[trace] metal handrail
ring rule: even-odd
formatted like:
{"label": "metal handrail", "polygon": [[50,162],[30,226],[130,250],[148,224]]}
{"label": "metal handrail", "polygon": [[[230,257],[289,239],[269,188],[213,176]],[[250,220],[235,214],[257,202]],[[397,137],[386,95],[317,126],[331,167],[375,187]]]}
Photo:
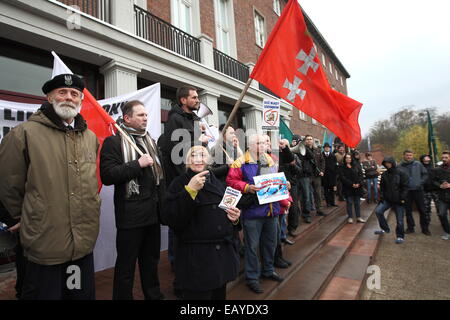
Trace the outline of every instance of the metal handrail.
{"label": "metal handrail", "polygon": [[111,24],[110,17],[111,17],[110,12],[110,0],[98,0],[94,1],[76,0],[57,0],[65,5],[72,6],[77,6],[80,11],[90,15]]}
{"label": "metal handrail", "polygon": [[235,59],[220,51],[214,48],[213,47],[214,59],[214,68],[218,71],[228,75],[234,78],[243,82],[247,82],[249,75],[249,67]]}
{"label": "metal handrail", "polygon": [[135,29],[136,35],[159,45],[172,51],[182,55],[195,61],[200,62],[200,40],[183,31],[149,12],[135,5],[134,8],[136,24]]}

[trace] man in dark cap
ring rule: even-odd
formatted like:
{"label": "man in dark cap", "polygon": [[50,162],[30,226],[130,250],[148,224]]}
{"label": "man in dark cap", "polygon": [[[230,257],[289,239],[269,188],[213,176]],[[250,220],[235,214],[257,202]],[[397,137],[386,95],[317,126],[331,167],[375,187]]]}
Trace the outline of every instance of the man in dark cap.
{"label": "man in dark cap", "polygon": [[331,147],[329,143],[325,143],[324,146],[323,156],[325,161],[325,169],[324,174],[322,178],[322,182],[324,189],[324,194],[327,206],[328,207],[336,207],[335,200],[335,191],[337,190],[336,183],[338,166],[337,165],[337,160],[335,154],[331,152]]}
{"label": "man in dark cap", "polygon": [[87,128],[86,122],[79,113],[83,97],[84,82],[76,75],[65,74],[57,76],[45,83],[42,89],[48,100],[24,123],[17,126],[6,135],[0,145],[0,200],[13,218],[20,219],[20,238],[28,261],[21,299],[95,299],[95,288],[93,252],[99,229],[99,219],[100,199],[97,192],[96,165],[97,152],[99,145],[95,134]]}

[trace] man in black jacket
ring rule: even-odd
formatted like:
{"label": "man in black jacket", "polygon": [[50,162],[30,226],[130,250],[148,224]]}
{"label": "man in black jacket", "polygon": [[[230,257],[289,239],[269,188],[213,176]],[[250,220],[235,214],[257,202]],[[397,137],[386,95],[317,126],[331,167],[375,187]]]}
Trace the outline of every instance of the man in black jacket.
{"label": "man in black jacket", "polygon": [[209,138],[205,136],[199,123],[200,119],[194,112],[198,109],[200,104],[198,96],[197,89],[191,86],[179,87],[176,94],[176,103],[172,105],[172,109],[169,112],[169,116],[164,128],[164,133],[158,143],[162,153],[166,166],[165,170],[167,175],[166,180],[168,184],[176,177],[185,173],[185,153],[194,144],[206,146]]}
{"label": "man in black jacket", "polygon": [[439,205],[438,215],[442,226],[444,230],[444,234],[441,238],[444,240],[448,240],[450,236],[450,227],[448,219],[448,214],[450,210],[450,151],[444,151],[442,154],[442,158],[443,164],[434,170],[432,180],[433,184],[438,191],[438,207]]}
{"label": "man in black jacket", "polygon": [[408,184],[408,196],[406,200],[406,214],[407,228],[406,233],[415,233],[415,222],[413,216],[413,202],[415,202],[420,215],[420,222],[422,233],[428,236],[432,236],[429,230],[430,216],[426,213],[424,203],[424,194],[423,187],[428,177],[428,172],[419,161],[414,160],[414,153],[410,150],[405,150],[403,153],[403,161],[399,164],[398,169],[399,169],[406,173],[409,179]]}
{"label": "man in black jacket", "polygon": [[324,187],[324,194],[327,206],[332,207],[330,206],[336,207],[335,200],[336,182],[338,166],[337,165],[337,160],[335,154],[332,154],[330,144],[325,142],[324,147],[323,157],[325,161],[325,166],[324,175],[322,178],[322,183]]}
{"label": "man in black jacket", "polygon": [[156,144],[147,132],[147,112],[141,101],[134,100],[127,103],[122,107],[123,119],[121,127],[142,152],[142,157],[134,150],[130,142],[121,135],[111,136],[105,140],[101,151],[100,170],[102,182],[106,185],[115,185],[114,197],[115,213],[117,232],[116,244],[117,250],[117,257],[114,275],[113,298],[123,300],[133,299],[133,288],[136,259],[139,263],[141,283],[145,299],[156,300],[165,298],[160,291],[158,275],[158,266],[160,255],[160,229],[159,214],[164,185],[164,175],[159,153]]}
{"label": "man in black jacket", "polygon": [[313,155],[313,159],[309,160],[311,164],[312,169],[311,185],[313,192],[314,202],[317,216],[324,216],[328,215],[321,210],[322,206],[322,178],[324,174],[325,166],[325,162],[322,154],[321,149],[315,146],[313,136],[309,135],[305,135],[305,145],[307,150],[308,148]]}
{"label": "man in black jacket", "polygon": [[299,184],[298,185],[301,196],[302,215],[304,222],[308,223],[312,222],[310,213],[312,210],[312,194],[311,190],[312,186],[311,183],[315,168],[313,164],[314,160],[314,154],[311,148],[307,148],[303,142],[299,142],[297,145],[290,149],[292,153],[296,154],[300,160],[303,168],[302,173],[298,180]]}
{"label": "man in black jacket", "polygon": [[296,154],[294,154],[294,163],[284,164],[280,166],[280,171],[284,172],[287,180],[290,182],[291,186],[290,193],[293,201],[291,206],[289,207],[289,211],[287,219],[287,226],[288,234],[292,236],[296,236],[295,232],[298,227],[299,223],[300,212],[299,203],[299,189],[298,182],[302,173],[302,165],[300,160]]}
{"label": "man in black jacket", "polygon": [[382,230],[375,231],[375,234],[389,233],[390,229],[385,217],[384,216],[385,211],[391,208],[395,211],[397,223],[396,232],[396,243],[400,244],[404,242],[404,219],[405,205],[408,193],[408,176],[396,167],[396,163],[393,157],[386,157],[382,163],[388,170],[382,174],[380,185],[380,202],[375,211],[377,217]]}
{"label": "man in black jacket", "polygon": [[434,201],[437,211],[439,210],[438,203],[438,189],[434,187],[432,180],[433,170],[432,159],[430,155],[425,154],[420,157],[420,161],[428,173],[427,178],[423,186],[424,192],[424,206],[426,214],[431,217],[431,212],[432,210],[431,205],[431,201]]}

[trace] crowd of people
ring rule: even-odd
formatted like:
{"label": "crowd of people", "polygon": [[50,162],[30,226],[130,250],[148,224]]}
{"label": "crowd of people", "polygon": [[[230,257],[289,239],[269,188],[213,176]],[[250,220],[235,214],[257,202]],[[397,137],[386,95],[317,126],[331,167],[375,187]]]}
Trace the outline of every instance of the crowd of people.
{"label": "crowd of people", "polygon": [[[322,206],[337,207],[336,199],[346,202],[348,223],[364,223],[360,208],[361,198],[367,198],[368,203],[378,203],[376,210],[381,229],[378,234],[391,232],[383,213],[391,207],[397,218],[397,243],[404,242],[403,214],[407,219],[407,233],[414,233],[413,202],[419,207],[421,231],[428,236],[432,200],[437,204],[439,217],[445,232],[442,239],[448,239],[450,232],[447,214],[450,208],[450,153],[442,153],[443,164],[435,169],[430,167],[431,157],[423,156],[420,162],[414,160],[411,150],[404,151],[404,159],[398,166],[391,156],[383,160],[386,170],[378,184],[380,169],[370,153],[366,154],[363,162],[357,149],[347,153],[344,145],[316,147],[312,135],[294,136],[291,144],[285,139],[273,144],[269,135],[254,134],[240,142],[232,126],[227,128],[214,147],[208,148],[209,139],[195,112],[199,107],[197,88],[188,86],[179,88],[163,134],[156,143],[147,132],[147,111],[142,102],[135,100],[123,104],[120,125],[122,133],[106,138],[99,154],[99,173],[104,185],[114,185],[114,201],[117,257],[115,266],[112,295],[113,299],[132,299],[136,264],[138,264],[143,295],[148,300],[163,300],[158,275],[161,240],[160,225],[169,225],[168,255],[174,275],[173,290],[180,299],[226,299],[226,285],[238,277],[242,254],[246,285],[252,292],[263,293],[259,279],[264,278],[278,282],[284,281],[275,268],[289,268],[292,263],[283,256],[283,245],[293,245],[301,220],[311,224],[313,212],[317,216],[327,216]],[[75,75],[58,75],[44,84],[43,89],[48,101],[26,122],[14,128],[3,140],[0,146],[0,220],[6,223],[10,231],[19,234],[16,296],[21,299],[95,299],[95,284],[93,250],[98,236],[100,203],[96,174],[99,143],[79,113],[83,96],[83,81]],[[288,199],[262,204],[258,202],[257,193],[262,187],[255,182],[255,176],[284,172],[289,190]],[[238,204],[225,210],[219,207],[227,187],[240,191],[243,195]],[[174,134],[181,129],[187,134]],[[82,277],[74,278],[77,270]]]}

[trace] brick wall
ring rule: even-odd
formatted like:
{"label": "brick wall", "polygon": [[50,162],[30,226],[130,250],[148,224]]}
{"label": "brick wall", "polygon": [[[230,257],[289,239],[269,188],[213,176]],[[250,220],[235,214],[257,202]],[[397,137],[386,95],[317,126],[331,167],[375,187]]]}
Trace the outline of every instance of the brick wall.
{"label": "brick wall", "polygon": [[[254,9],[264,18],[266,30],[266,41],[272,29],[275,25],[279,17],[273,10],[273,0],[234,0],[234,8],[236,32],[237,52],[238,60],[244,63],[253,62],[255,64],[262,50],[256,43],[254,20]],[[284,1],[280,1],[280,4],[283,10],[285,5]]]}
{"label": "brick wall", "polygon": [[201,33],[202,33],[213,39],[213,46],[216,47],[215,40],[215,24],[214,5],[214,1],[212,0],[201,0],[200,10],[201,20]]}
{"label": "brick wall", "polygon": [[73,6],[74,5],[79,7],[81,11],[95,17],[98,17],[98,15],[97,0],[60,0],[57,2],[60,2],[69,6]]}
{"label": "brick wall", "polygon": [[[255,10],[264,17],[266,40],[278,20],[279,16],[274,12],[273,5],[273,0],[233,0],[236,39],[237,49],[237,59],[242,63],[256,62],[262,50],[256,43],[254,19],[254,14]],[[310,134],[315,138],[322,140],[325,129],[319,124],[313,124],[310,117],[306,115],[306,121],[299,119],[299,109],[293,108],[290,127],[293,132],[301,135]],[[200,11],[201,33],[205,34],[213,39],[213,46],[216,47],[214,0],[200,0]],[[330,84],[337,90],[347,95],[346,80],[344,77],[343,79],[344,86],[340,84],[341,71],[339,71],[339,79],[336,81],[335,72],[335,63],[332,61],[333,74],[330,74],[329,65],[329,58],[323,49],[318,44],[319,59],[322,59],[322,53],[324,53],[326,58],[326,66],[322,66]],[[155,15],[170,23],[170,0],[148,0],[148,10]],[[281,11],[286,4],[284,0],[280,0]]]}
{"label": "brick wall", "polygon": [[[330,62],[330,59],[322,48],[316,43],[319,55],[319,60],[321,60],[321,65],[324,70],[327,77],[328,81],[332,87],[336,90],[344,94],[347,94],[346,79],[341,70],[338,69],[338,79],[336,79],[336,65],[333,60],[332,62],[331,60],[332,68],[332,73],[331,75],[329,66]],[[325,67],[322,62],[322,52],[325,56],[326,64]],[[341,84],[341,83],[341,78],[342,76],[343,84]]]}
{"label": "brick wall", "polygon": [[154,15],[166,21],[167,22],[171,23],[171,13],[170,0],[147,0],[147,11],[148,11]]}
{"label": "brick wall", "polygon": [[322,142],[324,131],[325,130],[319,123],[315,125],[311,122],[311,118],[308,116],[306,116],[306,121],[299,118],[299,110],[294,107],[292,109],[292,117],[290,123],[290,128],[293,133],[304,136],[304,135],[309,134],[318,139]]}

